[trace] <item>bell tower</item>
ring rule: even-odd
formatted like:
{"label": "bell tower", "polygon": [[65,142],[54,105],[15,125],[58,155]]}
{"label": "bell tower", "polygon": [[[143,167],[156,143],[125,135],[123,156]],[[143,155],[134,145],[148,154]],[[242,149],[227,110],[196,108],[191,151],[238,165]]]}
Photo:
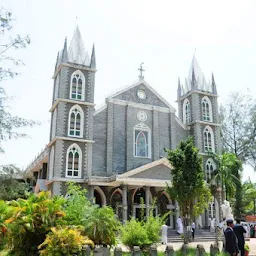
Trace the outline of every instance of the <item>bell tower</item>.
{"label": "bell tower", "polygon": [[94,101],[94,95],[96,64],[95,49],[93,44],[91,56],[90,57],[84,45],[80,31],[77,25],[69,47],[67,47],[67,39],[65,39],[63,50],[58,53],[56,62],[54,76],[53,74],[54,84],[52,106],[50,110],[51,114],[51,124],[49,150],[48,185],[53,194],[62,194],[65,192],[66,182],[71,181],[83,183],[85,178],[91,176],[92,166],[93,121]]}
{"label": "bell tower", "polygon": [[[183,123],[190,128],[190,135],[194,137],[195,146],[198,148],[203,158],[203,168],[205,172],[205,178],[207,182],[212,178],[212,173],[216,168],[216,164],[213,159],[209,156],[209,152],[221,153],[220,124],[218,110],[218,98],[214,76],[212,73],[211,81],[207,81],[194,55],[193,57],[188,76],[182,85],[179,79],[178,86],[178,90],[177,92],[179,116]],[[218,222],[220,219],[220,206],[221,204],[220,199],[217,194],[216,196],[204,217],[204,225],[207,226],[209,219],[214,218]]]}

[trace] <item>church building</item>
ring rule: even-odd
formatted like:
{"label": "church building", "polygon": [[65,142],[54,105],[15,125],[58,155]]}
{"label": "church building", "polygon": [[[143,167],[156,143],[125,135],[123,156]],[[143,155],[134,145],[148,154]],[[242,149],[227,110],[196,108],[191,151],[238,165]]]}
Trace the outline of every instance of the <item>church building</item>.
{"label": "church building", "polygon": [[[136,82],[113,94],[105,99],[105,105],[99,108],[94,103],[94,95],[96,68],[96,57],[94,45],[90,56],[86,50],[78,26],[68,48],[66,39],[63,48],[58,54],[53,78],[54,80],[52,105],[50,109],[51,116],[50,140],[47,146],[33,161],[26,170],[36,177],[35,192],[50,190],[53,195],[60,194],[66,195],[67,182],[72,181],[80,184],[87,189],[89,198],[100,206],[108,205],[112,206],[120,220],[124,222],[132,216],[138,217],[140,208],[145,208],[145,214],[149,215],[149,209],[154,205],[154,212],[160,214],[171,212],[167,224],[175,229],[176,219],[180,215],[178,203],[165,192],[166,184],[171,184],[171,166],[166,158],[164,148],[175,149],[181,140],[193,135],[195,144],[199,149],[202,156],[205,173],[205,179],[209,180],[213,171],[216,167],[214,161],[208,156],[207,151],[220,152],[220,126],[218,114],[218,98],[213,75],[210,82],[206,80],[194,56],[188,75],[183,85],[179,80],[177,89],[178,117],[175,109],[144,80],[142,65],[140,69],[140,76]],[[215,218],[217,223],[220,219],[220,200],[217,196],[209,203],[209,207],[201,217],[202,225],[208,227],[209,221]],[[144,204],[140,202],[142,196]]]}

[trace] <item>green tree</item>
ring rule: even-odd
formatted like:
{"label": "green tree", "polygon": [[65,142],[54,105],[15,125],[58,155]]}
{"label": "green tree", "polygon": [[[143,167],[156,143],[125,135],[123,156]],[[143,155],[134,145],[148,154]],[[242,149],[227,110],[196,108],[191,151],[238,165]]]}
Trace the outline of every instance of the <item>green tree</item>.
{"label": "green tree", "polygon": [[[11,67],[25,64],[21,60],[11,56],[11,54],[5,55],[10,52],[11,49],[16,49],[25,48],[30,42],[29,36],[23,36],[17,35],[13,38],[9,37],[8,35],[12,28],[12,24],[14,20],[11,13],[7,10],[1,7],[0,12],[0,33],[1,37],[0,54],[0,82],[8,79],[13,78],[19,74]],[[14,139],[27,136],[27,134],[22,132],[18,131],[18,127],[19,128],[30,126],[37,124],[37,122],[25,119],[17,116],[13,116],[8,110],[7,107],[6,102],[8,98],[4,89],[1,85],[0,88],[0,152],[5,152],[1,144],[2,141],[14,138]]]}
{"label": "green tree", "polygon": [[178,202],[181,212],[185,219],[185,226],[191,223],[192,218],[198,217],[208,206],[208,202],[210,201],[211,195],[210,191],[204,179],[204,173],[202,167],[202,159],[199,153],[199,151],[194,145],[192,136],[180,143],[177,149],[173,150],[165,150],[168,154],[167,158],[170,162],[172,166],[172,178],[171,182],[172,186],[168,187],[168,191],[172,197]]}
{"label": "green tree", "polygon": [[241,211],[242,197],[241,193],[242,189],[241,179],[242,163],[234,153],[224,152],[226,153],[221,154],[209,153],[214,159],[217,164],[216,170],[214,170],[213,174],[213,178],[212,178],[214,186],[221,187],[222,195],[222,202],[225,198],[227,200],[231,200],[235,197],[234,214],[237,217],[241,217]]}
{"label": "green tree", "polygon": [[26,182],[26,177],[24,173],[20,169],[13,165],[8,165],[6,166],[2,166],[0,172],[0,188],[1,186],[0,193],[0,199],[9,201],[11,200],[15,200],[19,198],[24,198],[28,195],[27,194],[31,189],[30,185]]}
{"label": "green tree", "polygon": [[222,136],[224,151],[226,152],[233,153],[241,160],[250,164],[255,168],[254,159],[256,159],[256,116],[255,112],[256,108],[256,104],[255,100],[250,93],[234,92],[229,95],[224,104],[220,108],[220,114],[222,126],[221,132]]}
{"label": "green tree", "polygon": [[256,183],[252,183],[251,181],[246,181],[242,186],[242,207],[241,205],[243,215],[251,215],[256,214]]}

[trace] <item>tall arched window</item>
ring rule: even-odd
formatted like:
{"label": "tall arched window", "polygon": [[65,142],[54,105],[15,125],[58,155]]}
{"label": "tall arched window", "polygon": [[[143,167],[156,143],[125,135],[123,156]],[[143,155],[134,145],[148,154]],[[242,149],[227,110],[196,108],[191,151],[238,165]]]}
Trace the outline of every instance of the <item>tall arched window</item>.
{"label": "tall arched window", "polygon": [[205,121],[212,122],[213,118],[212,117],[212,107],[210,99],[206,96],[204,98],[203,96],[202,103],[202,120]]}
{"label": "tall arched window", "polygon": [[82,157],[82,153],[80,148],[77,144],[73,144],[68,148],[67,152],[66,165],[66,177],[79,178],[81,178]]}
{"label": "tall arched window", "polygon": [[204,139],[204,151],[207,152],[213,152],[215,151],[214,142],[214,136],[212,128],[210,126],[206,126],[203,133]]}
{"label": "tall arched window", "polygon": [[134,156],[136,157],[140,157],[151,158],[151,134],[150,130],[145,124],[141,123],[134,127]]}
{"label": "tall arched window", "polygon": [[79,105],[75,105],[70,109],[69,116],[69,123],[68,132],[68,136],[81,137],[83,137],[83,125],[84,115],[83,111]]}
{"label": "tall arched window", "polygon": [[216,166],[213,160],[214,159],[209,158],[206,162],[206,180],[210,180],[212,176],[213,171],[216,169]]}
{"label": "tall arched window", "polygon": [[83,73],[79,70],[78,70],[74,72],[71,77],[70,92],[70,98],[76,100],[84,100],[85,88],[85,78]]}
{"label": "tall arched window", "polygon": [[183,122],[186,124],[191,122],[191,112],[190,101],[187,99],[185,99],[183,103]]}

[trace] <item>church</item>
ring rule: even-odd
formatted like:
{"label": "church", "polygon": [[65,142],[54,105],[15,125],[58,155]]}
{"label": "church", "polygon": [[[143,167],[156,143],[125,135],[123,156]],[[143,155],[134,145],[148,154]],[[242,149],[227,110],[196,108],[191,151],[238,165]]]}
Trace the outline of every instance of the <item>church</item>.
{"label": "church", "polygon": [[[193,57],[189,73],[184,83],[178,82],[177,94],[178,110],[178,117],[175,109],[144,80],[142,65],[140,69],[140,76],[136,82],[109,96],[105,100],[105,105],[98,108],[94,103],[94,95],[96,68],[96,55],[94,45],[90,56],[86,50],[78,26],[69,45],[65,39],[63,48],[58,54],[53,79],[53,96],[50,110],[51,114],[50,140],[47,146],[32,162],[26,170],[35,177],[36,183],[34,189],[36,193],[42,190],[49,190],[53,195],[66,194],[67,182],[73,181],[87,189],[89,198],[100,206],[108,205],[112,206],[120,220],[124,222],[132,216],[138,217],[141,208],[145,209],[145,215],[149,215],[149,208],[154,207],[154,214],[163,214],[169,211],[168,226],[175,229],[176,220],[180,214],[178,204],[165,192],[166,184],[171,185],[171,166],[166,158],[164,148],[175,149],[181,140],[193,135],[195,144],[203,158],[203,165],[205,172],[205,179],[209,180],[213,171],[216,167],[214,160],[208,157],[207,151],[220,152],[221,148],[220,140],[220,125],[218,113],[218,97],[214,77],[207,81],[198,64],[197,59]],[[209,203],[209,207],[200,218],[201,226],[209,227],[210,220],[215,219],[217,223],[220,219],[220,197],[216,196]],[[140,204],[142,197],[144,204]]]}

